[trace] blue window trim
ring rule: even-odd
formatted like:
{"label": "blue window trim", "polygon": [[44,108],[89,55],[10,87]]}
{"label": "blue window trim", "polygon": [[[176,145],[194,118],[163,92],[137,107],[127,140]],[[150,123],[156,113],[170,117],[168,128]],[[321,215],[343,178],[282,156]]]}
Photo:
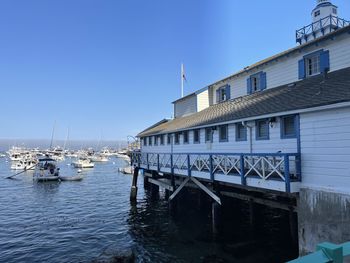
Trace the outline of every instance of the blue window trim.
{"label": "blue window trim", "polygon": [[[280,117],[281,122],[280,125],[280,131],[281,139],[293,139],[297,138],[297,118],[296,116],[298,115],[286,115],[288,116],[284,116]],[[285,123],[284,123],[286,118],[289,118],[292,117],[294,118],[294,134],[292,135],[285,135]]]}
{"label": "blue window trim", "polygon": [[164,141],[164,134],[160,134],[162,135],[159,135],[160,139],[160,145],[164,145],[165,144]]}
{"label": "blue window trim", "polygon": [[[256,140],[269,140],[270,138],[269,123],[269,119],[260,119],[262,120],[257,120],[256,123]],[[263,122],[265,122],[267,125],[267,136],[265,137],[259,136],[259,124]]]}
{"label": "blue window trim", "polygon": [[[183,144],[189,144],[189,131],[184,131],[183,134]],[[185,133],[187,133],[187,142],[185,142]]]}
{"label": "blue window trim", "polygon": [[[193,143],[196,144],[200,144],[200,141],[201,129],[196,129],[194,130],[193,131]],[[198,131],[198,141],[195,141],[195,132]]]}
{"label": "blue window trim", "polygon": [[[174,143],[175,145],[179,145],[180,143],[180,133],[178,132],[174,134]],[[176,138],[178,135],[178,142],[176,142]]]}
{"label": "blue window trim", "polygon": [[155,136],[154,137],[154,146],[158,146],[158,135],[157,135]]}
{"label": "blue window trim", "polygon": [[[247,141],[247,128],[240,123],[236,123],[235,128],[235,140],[238,141]],[[244,136],[243,138],[239,138],[238,136],[239,126],[242,126],[244,129]]]}
{"label": "blue window trim", "polygon": [[[228,142],[229,140],[228,129],[228,125],[226,124],[227,125],[222,125],[218,126],[219,140],[219,142]],[[226,137],[228,138],[224,139],[221,139],[221,134],[220,130],[223,126],[226,130]]]}
{"label": "blue window trim", "polygon": [[[247,80],[247,94],[252,94],[265,90],[267,87],[267,79],[266,72],[262,71],[255,73],[249,76]],[[259,77],[259,89],[255,91],[254,92],[252,88],[253,83],[252,79],[256,77]]]}
{"label": "blue window trim", "polygon": [[[211,142],[212,144],[213,140],[213,132],[211,127],[207,128],[205,128],[205,141],[206,143]],[[207,140],[207,131],[211,132],[210,133],[210,140]]]}
{"label": "blue window trim", "polygon": [[[220,87],[221,88],[216,89],[216,103],[221,103],[223,102],[231,99],[230,89],[230,85],[228,84],[225,85]],[[225,100],[221,100],[221,95],[219,98],[220,92],[223,90],[227,91],[226,92],[226,98]]]}
{"label": "blue window trim", "polygon": [[148,145],[151,146],[152,146],[152,136],[149,136],[148,139]]}
{"label": "blue window trim", "polygon": [[[310,53],[303,56],[301,60],[299,60],[298,71],[299,69],[299,79],[304,79],[322,74],[329,71],[330,70],[329,51],[329,50],[320,49],[320,50],[315,51]],[[320,62],[320,72],[311,76],[307,76],[306,60],[315,56],[319,56]]]}
{"label": "blue window trim", "polygon": [[167,134],[166,138],[167,140],[167,144],[170,145],[171,143],[171,134]]}

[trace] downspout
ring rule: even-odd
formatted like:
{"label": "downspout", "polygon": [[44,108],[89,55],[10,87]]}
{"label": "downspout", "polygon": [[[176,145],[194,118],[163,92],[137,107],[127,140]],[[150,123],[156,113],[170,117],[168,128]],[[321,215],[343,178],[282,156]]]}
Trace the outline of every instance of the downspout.
{"label": "downspout", "polygon": [[242,125],[247,128],[249,128],[249,147],[250,153],[253,153],[253,145],[252,130],[253,126],[251,126],[247,125],[244,121],[242,121]]}

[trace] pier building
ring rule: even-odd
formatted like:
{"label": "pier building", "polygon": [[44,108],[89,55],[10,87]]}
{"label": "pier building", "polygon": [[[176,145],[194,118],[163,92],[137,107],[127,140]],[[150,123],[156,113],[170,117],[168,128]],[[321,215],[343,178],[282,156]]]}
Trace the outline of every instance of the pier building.
{"label": "pier building", "polygon": [[301,254],[313,251],[318,243],[325,241],[340,243],[350,240],[350,212],[348,208],[350,203],[350,22],[338,17],[338,7],[326,0],[318,0],[316,6],[312,11],[312,23],[296,31],[296,40],[297,46],[251,65],[237,72],[173,102],[174,110],[174,118],[170,120],[165,119],[139,133],[138,136],[141,140],[141,151],[133,154],[133,164],[144,170],[148,182],[164,187],[171,193],[170,200],[175,199],[177,194],[187,185],[194,185],[203,190],[212,197],[214,203],[219,204],[221,195],[250,200],[259,203],[290,210],[292,215],[297,216],[297,222],[299,250]]}

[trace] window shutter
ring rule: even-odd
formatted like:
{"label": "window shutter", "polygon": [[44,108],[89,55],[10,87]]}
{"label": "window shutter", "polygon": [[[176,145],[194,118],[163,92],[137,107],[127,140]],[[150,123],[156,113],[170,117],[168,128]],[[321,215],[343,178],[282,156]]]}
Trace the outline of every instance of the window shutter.
{"label": "window shutter", "polygon": [[251,82],[251,78],[249,77],[247,80],[247,94],[251,94],[252,92]]}
{"label": "window shutter", "polygon": [[231,98],[230,93],[230,85],[226,85],[226,100],[229,100]]}
{"label": "window shutter", "polygon": [[217,89],[216,92],[216,103],[219,103],[220,101],[220,89]]}
{"label": "window shutter", "polygon": [[266,72],[261,72],[260,75],[260,89],[261,91],[265,89],[266,89],[267,85],[266,74]]}
{"label": "window shutter", "polygon": [[305,79],[306,75],[305,68],[305,60],[303,59],[301,60],[299,60],[299,79]]}
{"label": "window shutter", "polygon": [[321,73],[325,73],[325,72],[329,71],[330,67],[329,55],[329,51],[327,49],[326,51],[322,51],[320,54],[320,69]]}

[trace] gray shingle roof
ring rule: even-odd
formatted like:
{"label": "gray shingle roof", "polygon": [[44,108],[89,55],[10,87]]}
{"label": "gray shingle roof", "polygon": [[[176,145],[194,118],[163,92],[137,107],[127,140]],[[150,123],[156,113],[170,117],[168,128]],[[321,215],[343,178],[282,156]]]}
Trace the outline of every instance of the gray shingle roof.
{"label": "gray shingle roof", "polygon": [[285,85],[235,99],[218,104],[213,105],[204,110],[189,116],[181,117],[145,130],[137,135],[138,137],[167,133],[182,130],[224,122],[233,121],[241,119],[276,113],[303,109],[321,106],[350,101],[350,68],[340,70],[324,75],[319,75],[297,82],[293,85]]}

